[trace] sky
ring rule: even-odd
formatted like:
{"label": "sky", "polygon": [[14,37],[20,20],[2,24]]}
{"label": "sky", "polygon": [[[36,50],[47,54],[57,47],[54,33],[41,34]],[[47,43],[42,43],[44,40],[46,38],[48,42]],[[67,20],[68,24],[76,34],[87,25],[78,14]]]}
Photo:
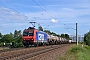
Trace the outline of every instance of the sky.
{"label": "sky", "polygon": [[35,28],[37,29],[39,25],[43,27],[44,30],[51,30],[49,31],[54,32],[58,34],[64,34],[75,35],[76,31],[76,24],[77,22],[78,30],[78,35],[83,35],[89,31],[90,31],[90,0],[0,0],[0,32],[3,34],[7,34],[11,32],[13,33],[16,30],[21,30],[23,31],[24,29],[30,27],[28,26],[33,26],[28,22],[36,22],[35,26],[36,26]]}

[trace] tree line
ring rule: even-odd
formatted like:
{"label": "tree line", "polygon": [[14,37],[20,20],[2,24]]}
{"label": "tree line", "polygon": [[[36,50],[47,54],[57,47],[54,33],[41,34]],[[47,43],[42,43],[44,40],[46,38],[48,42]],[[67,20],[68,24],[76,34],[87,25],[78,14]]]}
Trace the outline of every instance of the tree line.
{"label": "tree line", "polygon": [[84,35],[84,43],[89,46],[90,46],[90,31],[88,32]]}
{"label": "tree line", "polygon": [[12,47],[19,47],[23,46],[22,43],[22,34],[21,30],[17,31],[19,30],[15,30],[14,33],[11,33],[11,32],[8,34],[2,35],[2,33],[0,33],[0,46],[4,46],[4,45],[8,46],[12,45]]}
{"label": "tree line", "polygon": [[[15,30],[14,33],[11,33],[11,32],[8,34],[2,35],[4,34],[0,33],[0,46],[3,46],[5,43],[6,45],[11,44],[12,46],[13,47],[22,47],[23,46],[22,43],[22,31],[20,30]],[[69,40],[70,38],[68,34],[63,34],[59,35],[61,34],[57,34],[53,32],[52,32],[49,30],[43,30],[43,29],[40,25],[39,30],[39,31],[43,31],[51,35],[65,38]],[[84,35],[84,42],[85,44],[90,46],[90,31],[88,32]]]}

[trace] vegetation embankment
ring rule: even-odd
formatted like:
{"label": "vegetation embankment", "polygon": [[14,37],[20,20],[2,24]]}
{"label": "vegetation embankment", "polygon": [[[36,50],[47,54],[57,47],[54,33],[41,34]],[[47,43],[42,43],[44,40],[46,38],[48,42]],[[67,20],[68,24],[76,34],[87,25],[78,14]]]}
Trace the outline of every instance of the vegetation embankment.
{"label": "vegetation embankment", "polygon": [[71,48],[66,54],[66,55],[60,58],[59,60],[90,60],[90,46],[84,45],[86,46],[82,46],[81,44],[77,45],[79,46],[75,45],[72,47]]}

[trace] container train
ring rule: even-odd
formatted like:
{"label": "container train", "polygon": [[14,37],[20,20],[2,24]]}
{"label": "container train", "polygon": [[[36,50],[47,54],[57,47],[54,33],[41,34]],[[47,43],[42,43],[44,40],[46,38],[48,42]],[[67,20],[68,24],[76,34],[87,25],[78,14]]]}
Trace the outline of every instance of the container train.
{"label": "container train", "polygon": [[55,36],[51,35],[48,34],[42,31],[40,31],[32,27],[28,27],[30,28],[24,30],[23,32],[22,41],[24,46],[27,47],[30,45],[38,46],[39,45],[46,45],[59,44],[68,43],[69,41],[67,39]]}

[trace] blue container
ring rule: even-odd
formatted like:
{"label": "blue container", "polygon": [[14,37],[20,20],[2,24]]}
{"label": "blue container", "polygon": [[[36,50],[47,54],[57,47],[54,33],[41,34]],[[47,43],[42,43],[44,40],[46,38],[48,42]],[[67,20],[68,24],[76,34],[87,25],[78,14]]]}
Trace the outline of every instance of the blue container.
{"label": "blue container", "polygon": [[36,41],[39,42],[43,42],[41,43],[45,42],[48,42],[48,37],[46,33],[41,31],[37,31],[39,32],[36,32]]}

